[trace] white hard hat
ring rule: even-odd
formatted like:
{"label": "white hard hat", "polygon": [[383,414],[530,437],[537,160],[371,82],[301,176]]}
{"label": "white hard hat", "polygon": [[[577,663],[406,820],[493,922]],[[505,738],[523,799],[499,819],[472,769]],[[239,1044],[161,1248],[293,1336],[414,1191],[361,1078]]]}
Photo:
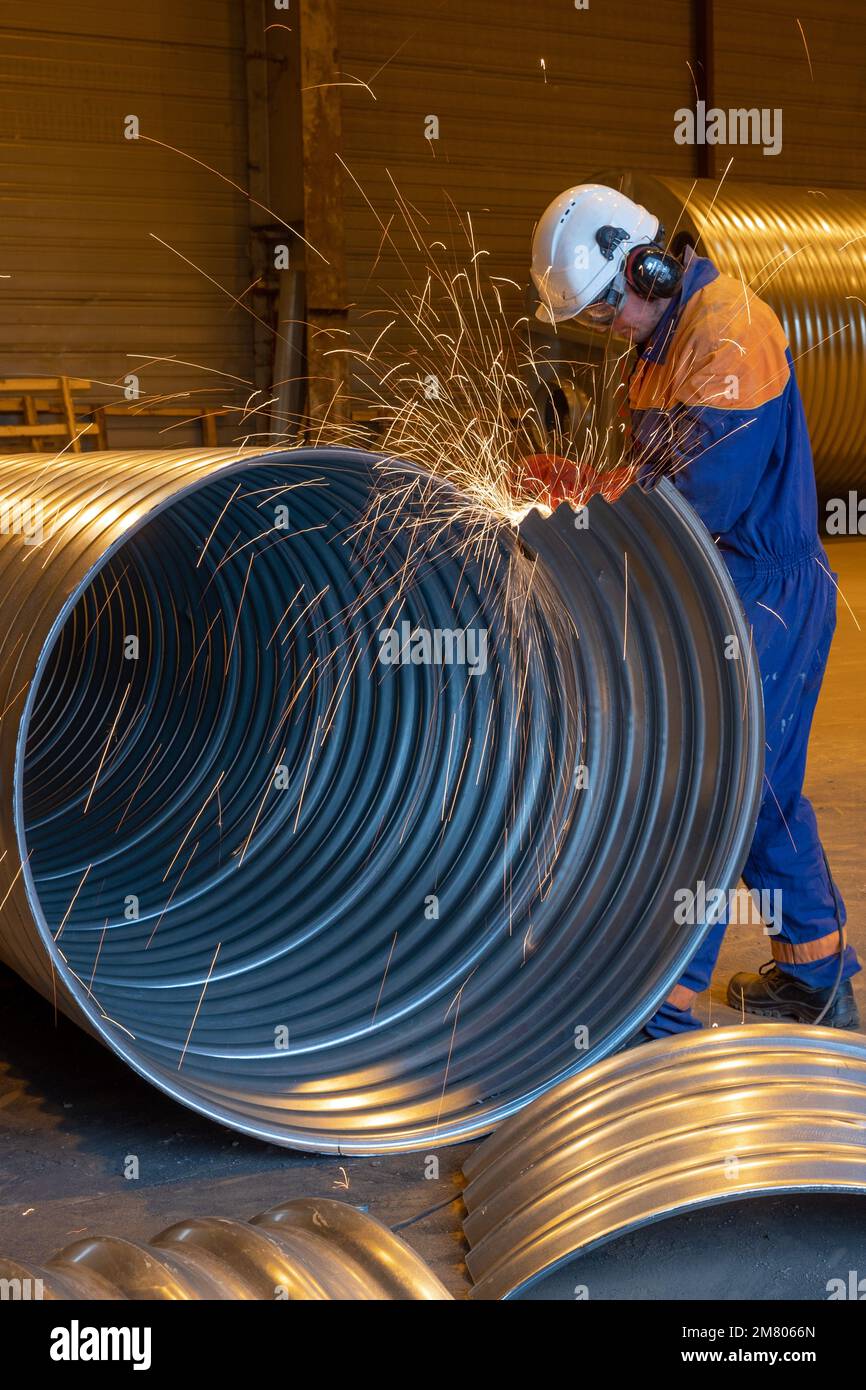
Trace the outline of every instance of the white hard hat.
{"label": "white hard hat", "polygon": [[549,205],[536,226],[533,241],[531,273],[540,301],[535,313],[542,321],[555,323],[569,320],[600,298],[616,279],[622,276],[628,253],[636,246],[653,242],[660,229],[659,220],[622,193],[600,184],[582,184],[566,190]]}

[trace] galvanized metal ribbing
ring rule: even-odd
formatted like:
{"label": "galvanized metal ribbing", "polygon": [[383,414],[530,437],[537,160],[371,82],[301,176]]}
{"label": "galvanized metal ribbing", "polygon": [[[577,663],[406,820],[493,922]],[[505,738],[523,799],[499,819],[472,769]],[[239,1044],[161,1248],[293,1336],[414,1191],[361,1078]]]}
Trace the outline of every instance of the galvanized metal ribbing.
{"label": "galvanized metal ribbing", "polygon": [[[698,240],[697,253],[709,256],[719,269],[749,285],[777,311],[787,333],[810,427],[819,491],[825,496],[866,485],[866,455],[861,445],[866,431],[866,301],[864,289],[866,194],[858,191],[708,180],[690,181],[628,174],[622,182],[623,189],[661,217],[670,236],[676,231],[689,231]],[[621,177],[614,173],[605,179],[618,185]]]}
{"label": "galvanized metal ribbing", "polygon": [[[580,530],[568,508],[512,531],[450,492],[430,514],[431,479],[404,465],[351,451],[309,450],[292,453],[87,455],[60,464],[17,458],[1,465],[7,499],[41,498],[48,533],[40,546],[10,532],[0,538],[0,585],[8,624],[0,648],[0,778],[15,793],[0,802],[0,955],[162,1089],[200,1112],[265,1139],[320,1151],[380,1152],[480,1135],[564,1076],[612,1050],[656,1008],[707,928],[673,923],[675,887],[734,884],[747,851],[761,786],[761,692],[738,602],[709,536],[670,486],[647,498],[635,488],[614,508],[595,498]],[[379,663],[379,633],[406,619],[414,629],[487,632],[484,667]],[[288,530],[275,526],[274,506],[288,505]],[[734,636],[742,659],[726,659]]]}
{"label": "galvanized metal ribbing", "polygon": [[422,1258],[380,1221],[344,1202],[324,1198],[297,1198],[269,1209],[247,1222],[217,1218],[196,1218],[176,1223],[146,1243],[116,1236],[84,1237],[65,1247],[40,1267],[0,1257],[0,1278],[49,1300],[451,1300],[451,1295]]}
{"label": "galvanized metal ribbing", "polygon": [[577,1254],[665,1216],[716,1203],[775,1192],[840,1191],[866,1194],[866,1037],[822,1028],[766,1024],[703,1030],[643,1045],[611,1058],[555,1088],[505,1124],[472,1154],[464,1169],[467,1179],[465,1233],[471,1247],[467,1261],[474,1283],[472,1298],[501,1299],[519,1293]]}

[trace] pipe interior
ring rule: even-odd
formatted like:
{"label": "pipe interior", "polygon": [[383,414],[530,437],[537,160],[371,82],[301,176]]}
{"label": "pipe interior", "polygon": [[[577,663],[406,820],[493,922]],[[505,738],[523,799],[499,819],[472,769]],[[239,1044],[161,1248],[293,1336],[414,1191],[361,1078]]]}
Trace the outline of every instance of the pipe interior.
{"label": "pipe interior", "polygon": [[[459,525],[439,536],[435,560],[422,558],[412,527],[358,527],[369,502],[369,480],[349,469],[324,484],[316,473],[264,462],[222,475],[173,503],[133,533],[86,585],[43,664],[23,757],[23,824],[38,906],[54,945],[103,1019],[118,1027],[146,1071],[170,1077],[200,1100],[250,1120],[294,1108],[292,1123],[321,1125],[328,1094],[340,1093],[334,1110],[379,1112],[395,1100],[402,1072],[429,1073],[429,1106],[435,1106],[454,1027],[447,1005],[479,964],[477,1020],[461,1033],[449,1081],[457,1089],[477,1083],[480,1056],[498,1086],[489,1029],[498,978],[519,966],[523,943],[502,928],[543,897],[545,869],[534,846],[570,816],[580,727],[562,701],[555,621],[540,623],[529,656],[507,617],[515,578],[508,542],[494,534],[471,563]],[[484,629],[487,661],[461,664],[382,664],[380,633],[405,621],[429,631]],[[522,616],[528,627],[540,598],[533,595]],[[402,1019],[399,1047],[386,1035]]]}

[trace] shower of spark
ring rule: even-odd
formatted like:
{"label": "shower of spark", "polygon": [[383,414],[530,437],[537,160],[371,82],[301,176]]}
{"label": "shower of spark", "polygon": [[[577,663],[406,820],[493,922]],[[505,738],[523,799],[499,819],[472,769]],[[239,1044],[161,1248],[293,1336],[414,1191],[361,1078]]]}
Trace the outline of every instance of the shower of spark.
{"label": "shower of spark", "polygon": [[[423,267],[407,291],[361,319],[348,342],[337,350],[350,358],[358,385],[344,413],[364,415],[362,422],[307,424],[317,443],[375,445],[385,456],[414,463],[452,488],[429,486],[423,502],[433,517],[457,507],[460,521],[483,529],[482,518],[514,526],[533,505],[548,511],[551,503],[550,468],[558,470],[559,490],[577,504],[589,496],[601,465],[610,452],[611,433],[599,436],[588,410],[577,421],[565,422],[555,408],[560,375],[549,346],[532,342],[526,312],[511,320],[504,300],[523,293],[516,281],[481,270],[488,252],[478,247],[470,215],[458,215],[458,250],[449,252],[441,240],[424,241],[417,213],[395,188],[398,217],[409,239],[409,254]],[[412,275],[389,224],[377,216],[382,236]],[[375,500],[380,516],[387,510],[388,481],[386,464],[381,495]],[[555,465],[537,456],[552,455]]]}

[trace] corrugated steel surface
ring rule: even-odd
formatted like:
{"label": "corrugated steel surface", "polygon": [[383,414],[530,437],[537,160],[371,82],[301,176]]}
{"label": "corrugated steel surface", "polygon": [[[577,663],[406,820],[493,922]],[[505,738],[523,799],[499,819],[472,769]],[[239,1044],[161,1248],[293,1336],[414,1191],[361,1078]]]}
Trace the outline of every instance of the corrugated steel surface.
{"label": "corrugated steel surface", "polygon": [[[518,534],[440,483],[440,507],[419,498],[437,485],[410,466],[343,449],[239,455],[225,452],[92,454],[55,464],[33,457],[1,462],[7,508],[43,499],[44,533],[32,543],[7,520],[0,537],[0,787],[0,956],[165,1092],[214,1119],[278,1143],[332,1153],[407,1150],[483,1134],[556,1081],[613,1050],[655,1010],[710,925],[674,920],[675,891],[694,882],[733,887],[749,847],[760,790],[763,741],[759,682],[740,605],[715,546],[680,495],[666,482],[650,496],[632,488],[614,508],[594,497],[580,527],[569,508],[526,518]],[[399,620],[427,632],[485,632],[485,661],[381,662],[381,633]],[[288,531],[269,508],[280,498],[291,510]],[[727,660],[729,634],[738,637],[741,660]]]}
{"label": "corrugated steel surface", "polygon": [[464,1169],[469,1182],[463,1196],[469,1213],[464,1223],[476,1299],[501,1299],[519,1292],[577,1254],[667,1215],[730,1200],[786,1191],[846,1191],[866,1194],[866,1036],[823,1028],[763,1024],[699,1031],[646,1044],[611,1058],[555,1088],[502,1127],[472,1154]]}
{"label": "corrugated steel surface", "polygon": [[451,1296],[419,1255],[377,1219],[345,1203],[326,1198],[298,1198],[276,1206],[246,1222],[216,1218],[196,1218],[174,1224],[147,1243],[111,1236],[82,1238],[63,1248],[40,1268],[0,1257],[0,1280],[41,1282],[41,1296],[48,1300],[286,1300],[291,1301],[450,1300]]}
{"label": "corrugated steel surface", "polygon": [[660,215],[668,228],[690,229],[698,238],[698,253],[708,255],[721,270],[741,281],[775,308],[787,333],[809,425],[819,489],[824,496],[866,482],[866,308],[863,291],[866,280],[866,194],[843,190],[825,190],[724,181],[720,191],[714,182],[625,176],[622,187]]}
{"label": "corrugated steel surface", "polygon": [[[686,61],[691,59],[691,6],[688,0],[658,0],[647,23],[638,12],[630,24],[621,7],[599,1],[580,11],[567,0],[473,0],[470,6],[455,0],[342,0],[340,18],[340,61],[347,83],[360,79],[371,84],[376,99],[362,87],[343,88],[344,158],[385,224],[395,210],[393,181],[418,213],[424,239],[441,238],[459,248],[459,263],[466,266],[470,255],[458,232],[457,213],[470,213],[478,245],[488,251],[483,270],[527,284],[531,228],[545,205],[562,188],[609,164],[689,174],[695,152],[673,143],[673,110],[687,102],[693,90]],[[410,276],[386,242],[379,258],[382,231],[355,185],[346,181],[346,247],[354,329],[368,342],[382,329],[383,318],[363,319],[365,311],[382,309],[383,297],[406,289]],[[397,220],[392,228],[411,272],[423,284],[423,261]],[[426,116],[439,116],[440,139],[424,139]],[[511,310],[519,310],[523,292],[504,287]]]}
{"label": "corrugated steel surface", "polygon": [[[252,365],[251,318],[230,301],[250,284],[246,199],[213,174],[168,150],[123,138],[124,117],[138,114],[142,133],[183,149],[245,187],[247,179],[243,6],[230,0],[141,0],[129,6],[100,0],[1,1],[0,6],[0,271],[11,278],[0,280],[0,376],[71,375],[93,379],[96,399],[123,401],[116,384],[130,371],[139,371],[144,392],[191,391],[208,400],[245,400],[245,387],[214,372],[249,379]],[[197,366],[145,363],[150,357],[174,357]],[[153,239],[154,233],[199,267],[199,271]]]}

